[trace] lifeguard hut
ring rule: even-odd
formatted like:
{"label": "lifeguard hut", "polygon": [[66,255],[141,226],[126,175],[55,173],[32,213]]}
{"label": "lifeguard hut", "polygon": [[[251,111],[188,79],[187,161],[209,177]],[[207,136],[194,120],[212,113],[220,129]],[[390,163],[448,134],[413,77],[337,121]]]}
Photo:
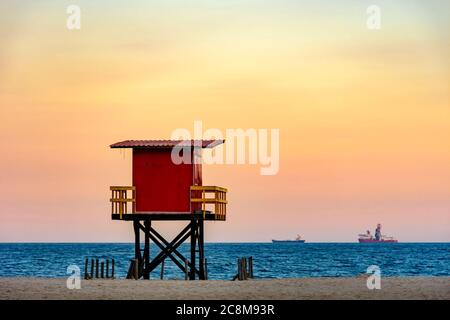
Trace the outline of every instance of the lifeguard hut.
{"label": "lifeguard hut", "polygon": [[[226,221],[227,189],[215,186],[203,186],[201,161],[197,161],[203,148],[212,148],[223,143],[225,140],[128,140],[112,144],[110,148],[132,148],[132,186],[110,186],[111,196],[112,220],[133,221],[135,240],[135,258],[138,262],[138,276],[148,280],[152,271],[168,257],[185,273],[189,275],[189,280],[205,279],[204,221]],[[166,239],[152,227],[152,221],[188,221],[187,226],[170,242]],[[179,246],[190,238],[190,259],[185,258],[178,250]],[[188,153],[187,158],[193,161],[181,162],[173,161],[172,153]],[[150,257],[150,239],[162,250],[151,261]],[[144,247],[142,253],[141,246],[141,231],[144,236]]]}

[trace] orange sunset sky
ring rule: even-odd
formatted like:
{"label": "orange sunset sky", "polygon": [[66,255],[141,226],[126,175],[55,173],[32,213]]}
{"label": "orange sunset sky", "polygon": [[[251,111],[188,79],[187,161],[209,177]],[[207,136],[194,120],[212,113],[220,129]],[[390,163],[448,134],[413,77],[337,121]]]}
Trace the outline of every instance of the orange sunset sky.
{"label": "orange sunset sky", "polygon": [[[130,153],[109,149],[109,144],[122,140],[168,138],[176,128],[193,129],[194,120],[202,120],[205,128],[280,129],[280,170],[276,176],[261,176],[256,165],[213,165],[204,167],[204,184],[225,186],[230,190],[227,222],[207,223],[206,241],[269,241],[274,238],[293,238],[299,233],[309,242],[332,241],[357,241],[357,234],[382,223],[384,232],[403,241],[450,241],[450,1],[296,1],[292,0],[250,1],[21,1],[5,0],[0,2],[0,195],[0,242],[133,241],[132,224],[110,220],[109,185],[131,185]],[[369,30],[366,25],[368,6],[375,3],[382,9],[381,30]],[[81,30],[68,30],[66,7],[75,3],[81,7]],[[166,234],[175,234],[181,225],[176,223],[159,223]]]}

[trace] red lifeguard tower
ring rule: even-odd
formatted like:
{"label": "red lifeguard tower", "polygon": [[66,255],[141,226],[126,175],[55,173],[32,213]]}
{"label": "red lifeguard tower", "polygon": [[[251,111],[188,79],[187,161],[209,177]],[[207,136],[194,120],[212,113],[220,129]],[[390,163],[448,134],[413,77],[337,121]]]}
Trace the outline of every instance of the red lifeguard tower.
{"label": "red lifeguard tower", "polygon": [[[225,221],[226,215],[226,197],[227,189],[215,186],[202,186],[202,170],[200,161],[194,161],[200,157],[202,148],[212,148],[223,143],[225,140],[129,140],[112,144],[110,148],[132,148],[132,186],[110,186],[112,196],[111,200],[113,220],[133,221],[135,237],[135,258],[138,262],[138,278],[149,279],[152,271],[168,257],[185,273],[189,275],[189,280],[205,279],[204,238],[204,221]],[[170,242],[165,239],[152,226],[152,221],[176,221],[174,220],[189,221],[188,225]],[[172,150],[182,154],[187,152],[190,162],[177,164],[172,159]],[[190,260],[187,259],[176,249],[184,242],[190,238]],[[150,260],[150,239],[161,249],[160,253]],[[144,237],[144,243],[143,254],[141,251],[140,234],[142,230]],[[198,251],[198,264],[196,255]]]}

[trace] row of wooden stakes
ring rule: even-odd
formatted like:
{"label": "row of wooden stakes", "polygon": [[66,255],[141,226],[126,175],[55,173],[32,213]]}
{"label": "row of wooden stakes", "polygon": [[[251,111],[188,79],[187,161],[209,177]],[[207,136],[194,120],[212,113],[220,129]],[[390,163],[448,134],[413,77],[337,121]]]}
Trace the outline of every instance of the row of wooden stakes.
{"label": "row of wooden stakes", "polygon": [[237,261],[237,273],[232,280],[246,280],[250,278],[253,278],[253,257],[249,256],[251,257],[245,258],[247,257],[238,258]]}
{"label": "row of wooden stakes", "polygon": [[[87,257],[85,260],[85,274],[84,279],[86,280],[90,280],[95,278],[114,279],[115,267],[115,260],[111,258],[111,263],[109,259],[105,259],[105,261],[101,261],[100,262],[98,258],[94,259],[91,259],[90,272],[88,272],[89,263],[89,259]],[[110,270],[110,264],[111,266],[111,273]]]}
{"label": "row of wooden stakes", "polygon": [[[84,279],[88,280],[97,278],[114,279],[115,267],[115,259],[105,259],[105,261],[101,261],[97,258],[95,259],[91,259],[90,272],[88,272],[89,263],[89,259],[85,258],[85,274]],[[232,280],[245,280],[253,278],[253,257],[247,257],[237,258],[237,273]],[[142,264],[140,264],[138,259],[131,259],[130,265],[126,279],[139,279],[142,273]],[[188,266],[189,262],[186,258],[185,263],[185,280],[189,280]],[[205,259],[205,280],[208,280],[208,268],[207,259]],[[164,259],[161,264],[161,271],[160,275],[161,281],[164,277]],[[110,270],[110,265],[111,267],[111,273]]]}

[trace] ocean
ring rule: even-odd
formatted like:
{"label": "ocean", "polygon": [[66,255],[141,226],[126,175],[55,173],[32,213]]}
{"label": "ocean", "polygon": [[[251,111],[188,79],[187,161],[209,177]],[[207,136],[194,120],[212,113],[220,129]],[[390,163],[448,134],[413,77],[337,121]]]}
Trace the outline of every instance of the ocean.
{"label": "ocean", "polygon": [[[263,243],[205,243],[205,252],[208,263],[209,279],[231,279],[237,272],[237,258],[252,256],[254,260],[254,278],[340,277],[356,276],[366,272],[369,266],[376,265],[380,268],[382,276],[450,276],[450,243],[407,243],[387,244],[329,243],[281,244]],[[116,277],[125,278],[130,261],[134,253],[134,245],[130,243],[0,243],[0,277],[68,277],[67,266],[78,265],[84,275],[84,258],[115,258]],[[165,279],[184,279],[184,275],[170,259],[165,259]],[[183,244],[179,251],[188,258],[188,244]],[[151,278],[160,278],[160,266],[151,274]],[[151,249],[152,258],[160,250],[152,244]]]}

